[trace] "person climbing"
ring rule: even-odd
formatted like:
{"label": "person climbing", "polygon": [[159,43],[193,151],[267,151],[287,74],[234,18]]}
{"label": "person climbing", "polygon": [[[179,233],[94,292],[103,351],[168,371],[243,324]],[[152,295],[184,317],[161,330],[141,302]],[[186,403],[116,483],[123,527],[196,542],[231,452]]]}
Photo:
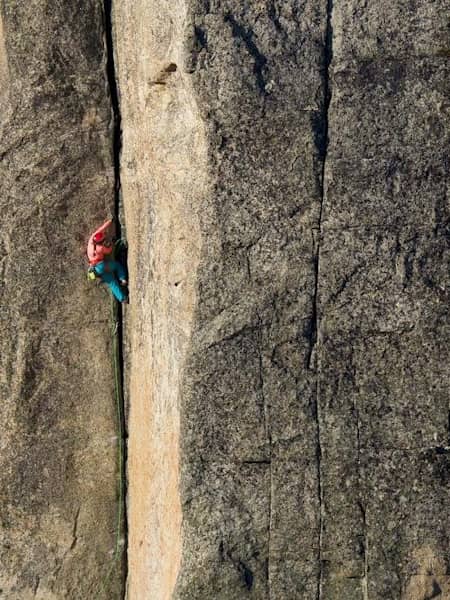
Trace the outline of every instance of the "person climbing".
{"label": "person climbing", "polygon": [[93,273],[94,277],[98,277],[105,283],[106,283],[114,296],[118,301],[123,303],[128,301],[126,271],[123,265],[112,257],[113,250],[112,246],[107,240],[106,232],[112,224],[112,219],[109,219],[92,234],[89,239],[87,249],[87,254],[89,262],[89,273]]}
{"label": "person climbing", "polygon": [[106,256],[112,253],[112,245],[106,241],[106,232],[112,224],[114,220],[109,219],[92,234],[89,239],[87,249],[87,254],[90,266],[94,266],[104,260]]}

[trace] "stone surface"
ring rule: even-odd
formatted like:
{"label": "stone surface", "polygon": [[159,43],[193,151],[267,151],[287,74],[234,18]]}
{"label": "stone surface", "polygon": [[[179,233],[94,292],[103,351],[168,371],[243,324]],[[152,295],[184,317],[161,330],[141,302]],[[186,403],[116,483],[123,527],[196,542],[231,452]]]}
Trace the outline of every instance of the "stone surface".
{"label": "stone surface", "polygon": [[[183,557],[175,598],[317,598],[320,568],[320,493],[316,399],[317,377],[313,365],[316,257],[321,206],[325,91],[326,2],[248,3],[222,2],[218,3],[192,3],[193,26],[196,37],[188,63],[207,128],[213,193],[208,200],[208,218],[201,221],[205,250],[199,266],[196,324],[185,372],[186,390],[181,410],[183,529]],[[189,471],[199,463],[199,453],[202,458],[193,481]],[[242,478],[252,477],[251,487],[241,484]],[[232,483],[225,474],[231,469],[235,474]]]}
{"label": "stone surface", "polygon": [[179,408],[182,372],[190,339],[196,292],[196,273],[201,244],[198,220],[207,186],[205,133],[198,112],[189,77],[183,70],[183,32],[186,10],[183,1],[139,1],[114,4],[115,41],[123,131],[123,149],[121,161],[121,179],[126,231],[129,243],[130,305],[126,312],[125,341],[126,388],[129,417],[128,477],[129,483],[128,515],[129,535],[128,555],[129,559],[128,598],[171,598],[179,568],[181,553],[181,508],[179,492]]}
{"label": "stone surface", "polygon": [[[324,104],[324,44],[326,25],[326,3],[289,3],[278,13],[275,7],[234,3],[199,4],[124,2],[114,12],[123,126],[122,185],[130,258],[131,304],[126,316],[129,408],[129,597],[222,598],[288,596],[293,591],[314,597],[318,586],[319,513],[316,409],[316,375],[311,366],[316,259],[321,196],[321,141]],[[183,532],[177,508],[178,484],[183,512]]]}
{"label": "stone surface", "polygon": [[[128,431],[128,600],[236,600],[241,598],[319,600],[425,600],[450,597],[448,544],[449,510],[449,216],[448,189],[449,57],[448,0],[358,2],[354,0],[125,0],[113,3],[114,43],[122,126],[121,191],[124,230],[129,240],[130,305],[125,311],[124,349]],[[10,0],[2,5],[0,27],[1,186],[0,269],[2,284],[0,389],[5,426],[1,441],[0,595],[13,600],[93,597],[111,565],[116,529],[116,448],[107,297],[85,283],[82,252],[90,228],[113,209],[112,119],[105,72],[104,22],[101,4]],[[123,598],[122,574],[118,565],[105,598]]]}
{"label": "stone surface", "polygon": [[349,576],[358,584],[351,598],[422,600],[449,596],[448,557],[449,490],[445,482],[449,446],[448,266],[449,254],[448,233],[449,215],[447,175],[449,67],[448,60],[449,35],[443,14],[448,11],[448,2],[385,3],[363,8],[352,2],[335,2],[333,13],[333,58],[330,70],[329,144],[326,163],[319,275],[319,407],[322,454],[321,466],[323,497],[323,555],[322,598],[344,598],[342,590]]}
{"label": "stone surface", "polygon": [[421,599],[448,594],[446,532],[449,520],[446,480],[448,452],[448,203],[446,179],[448,167],[448,33],[444,2],[353,2],[188,0],[172,3],[122,2],[115,14],[124,133],[123,196],[131,252],[132,302],[127,316],[130,420],[130,597],[194,599],[281,598],[367,600],[371,598]]}
{"label": "stone surface", "polygon": [[106,82],[102,7],[98,2],[68,3],[10,1],[2,3],[0,25],[0,188],[0,274],[1,278],[0,345],[0,395],[2,410],[2,430],[0,446],[0,597],[10,600],[42,599],[121,598],[121,563],[114,564],[107,591],[100,588],[111,567],[116,538],[117,436],[111,365],[109,302],[106,294],[86,282],[84,254],[89,231],[113,209],[113,180],[110,127],[111,114]]}

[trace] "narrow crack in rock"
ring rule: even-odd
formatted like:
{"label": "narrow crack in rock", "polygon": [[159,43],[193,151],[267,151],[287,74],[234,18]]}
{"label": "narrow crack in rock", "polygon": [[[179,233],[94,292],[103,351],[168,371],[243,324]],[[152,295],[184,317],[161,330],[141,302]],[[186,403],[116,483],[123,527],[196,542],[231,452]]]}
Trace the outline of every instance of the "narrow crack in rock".
{"label": "narrow crack in rock", "polygon": [[[113,0],[104,0],[105,26],[105,32],[107,55],[106,67],[113,117],[113,130],[112,135],[114,174],[114,212],[117,237],[121,238],[122,234],[120,218],[121,200],[121,161],[122,139],[120,102],[114,54],[114,43],[112,13],[112,6]],[[123,391],[124,387],[123,374],[124,367],[123,352],[123,311],[122,306],[119,302],[117,310],[117,337],[118,341],[120,373],[120,388],[119,392],[120,400],[120,435],[123,441],[122,450],[122,456],[119,476],[121,480],[122,492],[119,501],[123,505],[118,509],[123,511],[122,525],[124,542],[122,555],[123,573],[123,598],[126,598],[127,564],[128,534],[126,496],[126,475],[127,455],[124,395]]]}
{"label": "narrow crack in rock", "polygon": [[361,507],[363,518],[363,525],[364,545],[363,549],[364,555],[364,575],[362,581],[362,586],[363,600],[368,600],[369,597],[368,592],[368,583],[369,561],[369,547],[367,531],[367,509],[361,503]]}
{"label": "narrow crack in rock", "polygon": [[450,409],[448,412],[448,420],[447,429],[448,435],[447,433],[448,443],[449,447],[450,445]]}
{"label": "narrow crack in rock", "polygon": [[79,517],[81,508],[79,507],[76,512],[74,518],[74,522],[72,534],[72,542],[70,547],[70,551],[74,550],[77,544],[78,540],[78,533],[77,535]]}
{"label": "narrow crack in rock", "polygon": [[272,441],[270,417],[270,407],[267,401],[264,390],[263,341],[263,332],[264,322],[260,317],[258,318],[259,330],[259,384],[261,392],[264,413],[265,431],[267,439],[269,456],[267,460],[259,461],[262,464],[267,464],[269,471],[269,503],[268,526],[268,539],[267,570],[266,575],[267,579],[268,599],[270,600],[271,596],[270,573],[270,551],[271,541],[272,519],[273,486],[272,481]]}
{"label": "narrow crack in rock", "polygon": [[328,139],[329,118],[328,113],[331,101],[330,68],[332,60],[332,24],[333,0],[327,0],[327,8],[323,68],[324,85],[321,144],[320,150],[322,162],[322,167],[320,183],[320,191],[321,197],[318,227],[318,235],[315,260],[315,280],[312,316],[311,348],[308,363],[309,369],[314,351],[316,370],[316,410],[317,432],[317,463],[319,507],[319,534],[318,553],[319,569],[317,587],[317,599],[321,600],[323,584],[323,543],[324,521],[324,494],[322,474],[321,412],[320,403],[320,362],[317,353],[320,332],[319,313],[319,296],[320,254],[322,233],[322,221],[325,196],[325,175],[329,138]]}
{"label": "narrow crack in rock", "polygon": [[[359,408],[356,400],[356,396],[353,397],[353,410],[357,431],[357,458],[358,480],[359,499],[357,503],[361,512],[362,522],[362,537],[361,552],[364,563],[364,573],[361,579],[362,595],[363,600],[368,600],[368,566],[369,554],[367,528],[367,508],[364,504],[361,494],[362,487],[361,482],[361,426]],[[352,376],[353,379],[355,375],[355,370],[353,356],[353,350],[351,354]]]}
{"label": "narrow crack in rock", "polygon": [[40,577],[37,577],[36,580],[35,585],[33,590],[33,594],[36,599],[37,594],[39,590],[40,584]]}
{"label": "narrow crack in rock", "polygon": [[223,20],[230,25],[234,37],[242,40],[247,51],[254,61],[254,66],[253,71],[259,92],[264,96],[267,95],[265,71],[267,59],[258,47],[255,41],[255,32],[250,27],[246,28],[236,20],[233,14],[228,13]]}

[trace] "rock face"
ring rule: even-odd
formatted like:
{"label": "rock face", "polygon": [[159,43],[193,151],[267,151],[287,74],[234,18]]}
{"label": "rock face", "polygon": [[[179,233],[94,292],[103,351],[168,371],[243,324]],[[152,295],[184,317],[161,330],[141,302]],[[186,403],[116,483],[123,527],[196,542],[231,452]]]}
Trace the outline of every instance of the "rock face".
{"label": "rock face", "polygon": [[324,1],[255,2],[190,0],[175,2],[122,2],[114,8],[124,137],[122,168],[123,195],[131,256],[132,301],[127,320],[129,423],[130,598],[225,599],[229,598],[420,599],[449,595],[447,533],[449,520],[448,453],[448,204],[445,181],[448,140],[448,35],[444,0],[434,3]]}
{"label": "rock face", "polygon": [[209,220],[201,220],[206,249],[200,263],[196,326],[185,376],[186,390],[182,405],[182,499],[184,503],[183,556],[176,598],[241,597],[270,598],[316,598],[320,565],[320,492],[317,408],[317,371],[315,367],[317,262],[322,193],[326,100],[326,53],[327,11],[325,2],[288,3],[281,6],[231,2],[207,9],[199,4],[192,8],[194,34],[188,63],[208,128],[212,195],[208,198]]}
{"label": "rock face", "polygon": [[79,3],[10,0],[2,4],[0,25],[0,189],[0,262],[2,306],[0,313],[0,396],[2,415],[0,466],[0,596],[9,600],[43,599],[121,598],[121,563],[115,564],[105,590],[101,588],[111,567],[116,540],[117,436],[111,363],[110,307],[107,295],[85,280],[84,247],[91,229],[113,210],[114,184],[111,149],[111,113],[106,80],[103,15],[100,3],[89,0],[80,8]]}
{"label": "rock face", "polygon": [[402,598],[410,600],[450,596],[448,561],[449,490],[448,485],[449,453],[448,352],[449,229],[448,192],[444,181],[448,166],[449,67],[448,62],[449,34],[443,14],[449,3],[390,3],[362,10],[356,2],[335,3],[333,13],[333,58],[330,72],[329,145],[327,154],[319,270],[319,411],[321,448],[322,530],[322,593],[324,598]]}
{"label": "rock face", "polygon": [[[122,128],[120,168],[123,227],[129,242],[130,306],[125,310],[124,349],[128,431],[128,600],[282,600],[424,600],[450,597],[448,530],[450,521],[449,320],[449,211],[447,186],[449,130],[449,59],[448,0],[357,2],[353,0],[123,0],[112,4],[113,39]],[[124,598],[124,565],[112,559],[117,543],[117,448],[109,307],[106,294],[85,282],[83,252],[91,228],[113,211],[119,147],[113,157],[113,120],[107,78],[109,24],[101,3],[7,0],[0,9],[0,80],[1,176],[0,271],[2,282],[0,389],[4,423],[0,445],[0,596],[10,600],[45,599]]]}
{"label": "rock face", "polygon": [[201,246],[199,215],[207,199],[206,143],[204,125],[199,116],[189,76],[183,70],[183,45],[186,8],[182,2],[139,1],[117,3],[114,10],[115,38],[123,131],[123,149],[121,161],[122,194],[129,247],[130,305],[126,315],[125,340],[126,375],[129,412],[128,482],[129,571],[128,598],[171,598],[178,572],[181,553],[181,510],[179,490],[179,403],[183,396],[182,371],[188,353],[195,302],[198,264]]}

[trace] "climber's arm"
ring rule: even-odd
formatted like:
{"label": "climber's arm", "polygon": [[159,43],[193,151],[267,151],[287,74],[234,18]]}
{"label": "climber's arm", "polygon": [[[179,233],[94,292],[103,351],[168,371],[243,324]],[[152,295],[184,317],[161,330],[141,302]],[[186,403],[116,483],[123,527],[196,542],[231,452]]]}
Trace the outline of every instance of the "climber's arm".
{"label": "climber's arm", "polygon": [[113,220],[109,219],[98,228],[92,235],[92,237],[95,236],[95,235],[103,232],[111,226]]}

